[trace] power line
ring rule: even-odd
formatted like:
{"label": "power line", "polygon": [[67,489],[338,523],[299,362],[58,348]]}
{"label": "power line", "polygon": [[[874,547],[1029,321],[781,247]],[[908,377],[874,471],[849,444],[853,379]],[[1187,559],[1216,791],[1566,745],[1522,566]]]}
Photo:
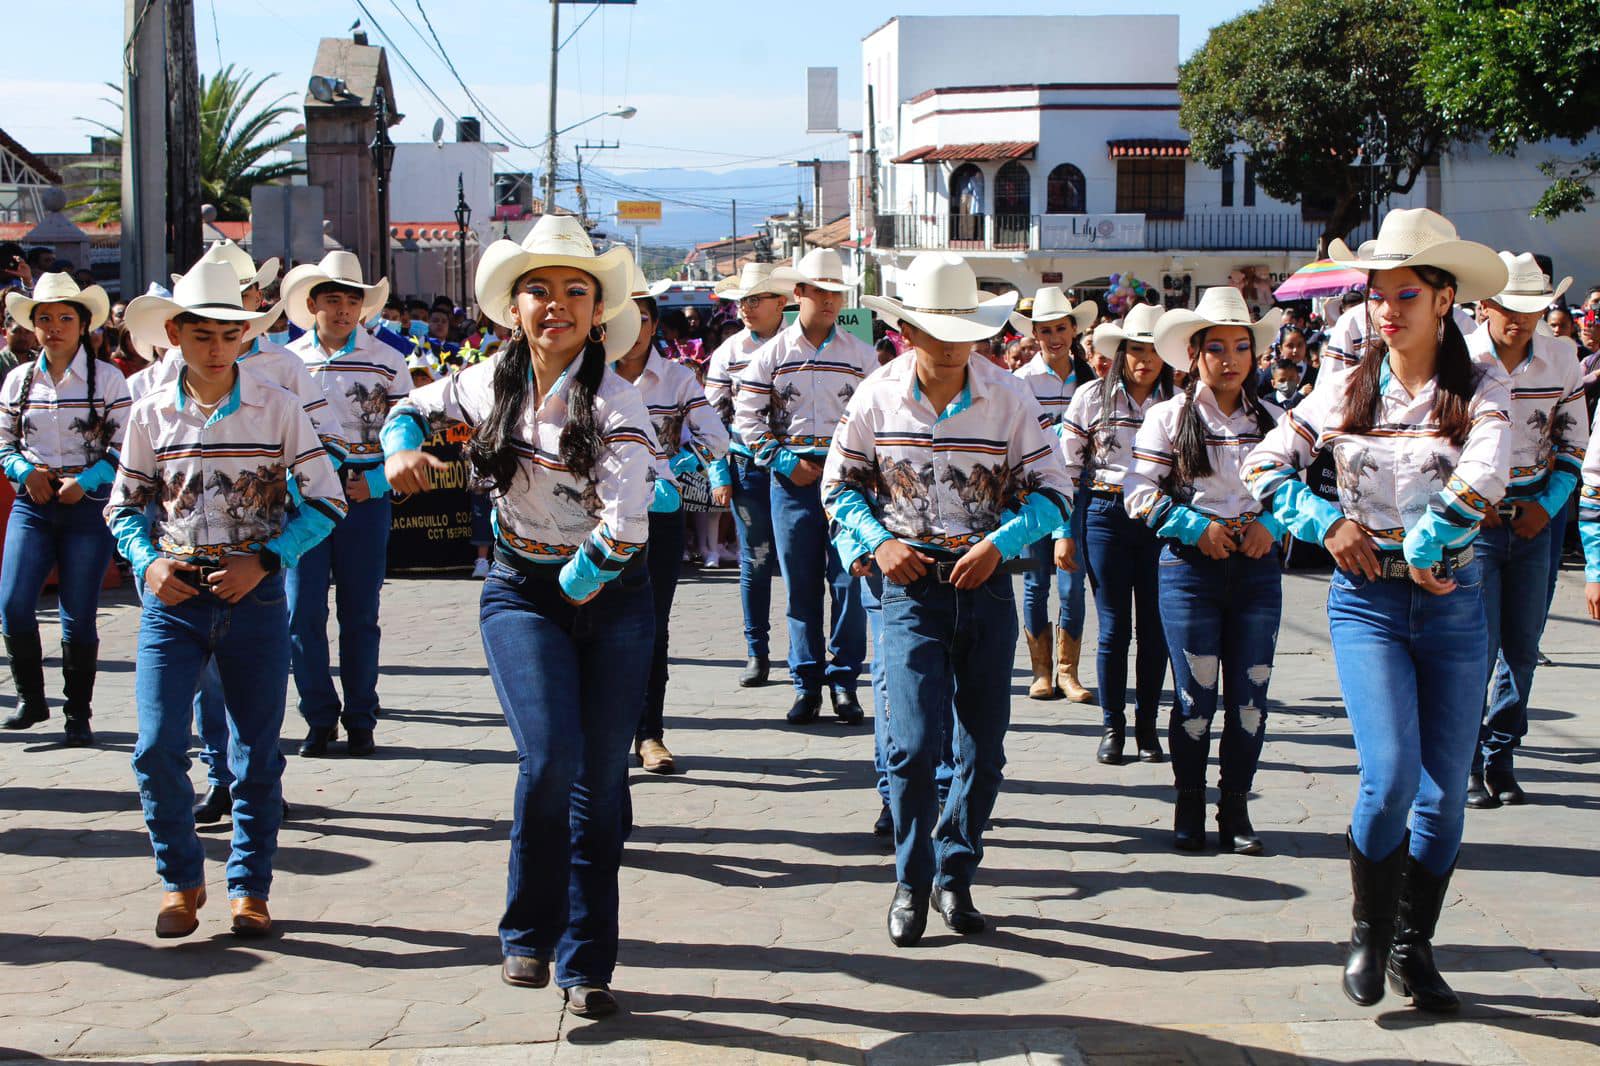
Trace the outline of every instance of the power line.
{"label": "power line", "polygon": [[451,116],[456,112],[434,91],[429,83],[421,75],[399,47],[392,35],[387,32],[371,13],[364,0],[352,0],[377,31],[382,36],[404,65],[417,80],[421,88],[438,103],[444,116]]}

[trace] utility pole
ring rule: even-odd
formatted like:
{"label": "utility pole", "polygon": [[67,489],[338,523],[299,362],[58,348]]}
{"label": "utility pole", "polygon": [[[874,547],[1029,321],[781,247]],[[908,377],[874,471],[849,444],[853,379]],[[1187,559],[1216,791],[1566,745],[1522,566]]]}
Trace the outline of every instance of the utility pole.
{"label": "utility pole", "polygon": [[[873,86],[867,85],[867,176],[866,201],[863,214],[864,230],[871,235],[874,245],[878,241],[876,230],[878,223],[878,154],[876,144],[875,97]],[[876,260],[866,256],[865,262],[860,264],[859,276],[863,294],[877,295],[881,292],[880,277]]]}
{"label": "utility pole", "polygon": [[557,141],[557,94],[559,39],[560,25],[559,16],[560,0],[551,0],[551,32],[547,147],[544,214],[554,213],[556,188]]}
{"label": "utility pole", "polygon": [[185,271],[200,258],[203,247],[200,177],[199,96],[193,0],[166,0],[165,42],[166,46],[166,76],[167,240],[171,268],[176,272]]}
{"label": "utility pole", "polygon": [[121,178],[122,186],[121,299],[142,295],[152,280],[169,286],[167,259],[165,130],[166,124],[165,6],[150,0],[125,0],[125,39],[123,73],[124,101]]}
{"label": "utility pole", "polygon": [[738,275],[738,235],[737,212],[737,200],[731,200],[732,242],[732,264],[731,275]]}

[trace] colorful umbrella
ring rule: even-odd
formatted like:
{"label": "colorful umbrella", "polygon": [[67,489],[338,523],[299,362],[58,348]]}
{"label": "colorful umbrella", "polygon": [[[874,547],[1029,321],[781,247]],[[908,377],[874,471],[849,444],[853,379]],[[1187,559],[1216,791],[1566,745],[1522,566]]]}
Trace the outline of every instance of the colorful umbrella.
{"label": "colorful umbrella", "polygon": [[1366,276],[1364,272],[1339,266],[1330,260],[1316,260],[1297,271],[1274,291],[1276,300],[1284,301],[1332,296],[1366,286]]}

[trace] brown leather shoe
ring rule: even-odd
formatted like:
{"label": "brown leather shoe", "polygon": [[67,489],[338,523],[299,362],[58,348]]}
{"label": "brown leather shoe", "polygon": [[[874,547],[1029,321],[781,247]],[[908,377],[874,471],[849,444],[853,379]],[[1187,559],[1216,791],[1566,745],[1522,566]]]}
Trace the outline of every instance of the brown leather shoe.
{"label": "brown leather shoe", "polygon": [[1036,700],[1052,700],[1058,698],[1060,694],[1054,686],[1051,656],[1052,651],[1049,633],[1032,634],[1024,631],[1025,640],[1028,647],[1032,677],[1028,692],[1028,698]]}
{"label": "brown leather shoe", "polygon": [[265,937],[270,931],[272,923],[266,900],[249,897],[229,899],[232,916],[232,930],[235,935],[247,938]]}
{"label": "brown leather shoe", "polygon": [[206,903],[206,889],[202,886],[195,889],[164,893],[156,922],[156,937],[164,939],[187,937],[198,928],[197,910]]}
{"label": "brown leather shoe", "polygon": [[645,740],[639,744],[638,751],[641,767],[647,772],[662,774],[669,774],[675,771],[674,757],[662,742],[657,740]]}

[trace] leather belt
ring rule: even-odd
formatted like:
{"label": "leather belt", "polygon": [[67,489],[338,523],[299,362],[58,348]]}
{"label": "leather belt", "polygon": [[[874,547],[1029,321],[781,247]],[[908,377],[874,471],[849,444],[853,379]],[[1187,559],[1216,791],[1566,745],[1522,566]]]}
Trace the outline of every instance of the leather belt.
{"label": "leather belt", "polygon": [[[934,561],[927,574],[938,584],[951,584],[954,570],[965,553],[950,553],[919,547],[915,549],[932,557]],[[1004,573],[1013,575],[1031,572],[1035,564],[1026,556],[1020,556],[1015,559],[1002,561],[995,569],[995,573]]]}
{"label": "leather belt", "polygon": [[[1475,546],[1470,545],[1456,552],[1446,552],[1442,560],[1431,567],[1431,573],[1442,579],[1450,579],[1453,575],[1454,571],[1471,563],[1475,557]],[[1380,579],[1410,581],[1411,577],[1409,565],[1401,552],[1380,552]]]}
{"label": "leather belt", "polygon": [[[537,563],[522,557],[497,541],[494,546],[493,553],[494,560],[525,576],[538,580],[554,582],[558,579],[562,566],[556,563]],[[624,567],[621,573],[625,575],[632,575],[645,568],[648,551],[648,546],[641,548]]]}

